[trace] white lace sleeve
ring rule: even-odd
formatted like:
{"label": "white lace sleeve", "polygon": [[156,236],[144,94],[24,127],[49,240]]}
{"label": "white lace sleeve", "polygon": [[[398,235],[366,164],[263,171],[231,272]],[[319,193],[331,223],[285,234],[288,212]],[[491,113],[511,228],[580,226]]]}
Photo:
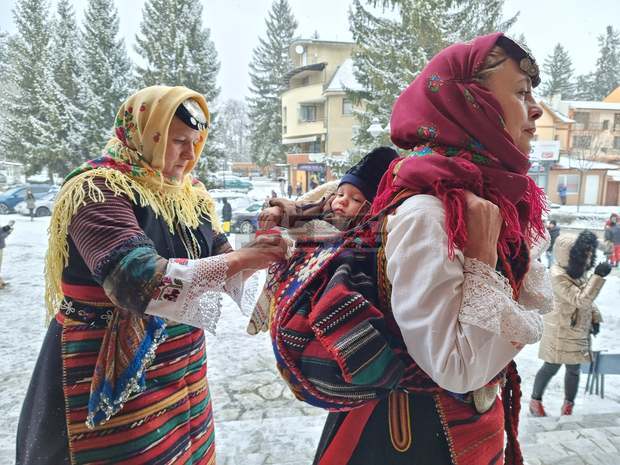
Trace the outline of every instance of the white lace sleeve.
{"label": "white lace sleeve", "polygon": [[243,294],[243,280],[240,272],[227,280],[228,264],[223,254],[211,257],[193,260],[185,259],[169,259],[165,273],[160,284],[154,292],[146,309],[147,314],[158,316],[204,329],[215,334],[215,329],[221,314],[221,298],[223,292],[229,292],[235,301],[240,304]]}
{"label": "white lace sleeve", "polygon": [[519,297],[519,303],[529,310],[534,310],[541,314],[546,314],[553,310],[554,300],[549,274],[545,266],[537,260],[533,260],[529,270],[525,277],[521,293]]}
{"label": "white lace sleeve", "polygon": [[512,298],[512,289],[507,280],[488,265],[475,259],[465,258],[464,265],[463,297],[459,315],[459,322],[479,327],[501,336],[512,342],[524,344],[531,344],[539,341],[542,335],[543,325],[542,318],[537,312],[526,310]]}

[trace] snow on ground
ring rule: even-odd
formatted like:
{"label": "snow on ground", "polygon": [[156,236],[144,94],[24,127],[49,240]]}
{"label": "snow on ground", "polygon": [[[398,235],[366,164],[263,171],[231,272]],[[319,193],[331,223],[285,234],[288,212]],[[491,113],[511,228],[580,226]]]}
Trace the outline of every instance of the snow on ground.
{"label": "snow on ground", "polygon": [[[216,337],[207,337],[209,377],[214,405],[218,456],[218,465],[244,465],[261,464],[306,465],[310,463],[320,434],[325,413],[295,400],[276,372],[269,339],[265,334],[253,337],[245,333],[246,320],[230,301],[225,307]],[[0,292],[0,426],[0,464],[13,465],[15,435],[21,406],[44,334],[43,269],[48,218],[37,218],[31,223],[28,217],[0,216],[0,226],[10,219],[16,219],[15,231],[7,240],[2,276],[11,283]],[[600,334],[594,341],[595,349],[605,349],[611,352],[620,352],[620,308],[619,304],[620,272],[616,269],[608,279],[597,302],[605,318]],[[584,395],[585,377],[583,375],[575,409],[576,413],[620,412],[620,377],[608,376],[606,380],[606,398],[602,400],[595,395]],[[523,432],[528,430],[527,407],[534,376],[542,363],[537,357],[537,344],[525,348],[519,355],[517,361],[523,382],[523,412],[521,426]],[[563,397],[563,370],[551,382],[544,399],[549,415],[558,416]],[[255,195],[267,195],[275,183],[256,181]],[[234,242],[240,242],[238,237],[233,237]]]}

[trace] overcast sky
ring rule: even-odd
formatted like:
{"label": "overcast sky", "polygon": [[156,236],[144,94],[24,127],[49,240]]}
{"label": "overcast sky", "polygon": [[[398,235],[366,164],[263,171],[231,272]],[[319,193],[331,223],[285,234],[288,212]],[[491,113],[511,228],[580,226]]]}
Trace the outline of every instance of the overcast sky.
{"label": "overcast sky", "polygon": [[[585,73],[594,69],[598,52],[597,36],[604,33],[606,25],[611,24],[616,30],[620,30],[620,2],[616,0],[506,0],[505,15],[511,15],[520,10],[519,19],[511,32],[514,36],[522,32],[540,64],[552,50],[556,43],[560,42],[568,49],[577,73]],[[248,92],[249,79],[247,72],[253,49],[265,31],[265,18],[271,5],[272,0],[202,0],[204,7],[204,25],[209,27],[221,62],[219,78],[223,98],[243,98]],[[315,30],[323,40],[351,40],[347,16],[350,0],[288,0],[299,23],[298,34],[303,37],[309,37]],[[133,47],[140,20],[144,0],[115,0],[120,16],[120,32],[123,36],[131,56],[135,59]],[[2,0],[0,7],[0,29],[12,33],[16,31],[11,13],[16,0]],[[87,0],[72,0],[80,22]]]}

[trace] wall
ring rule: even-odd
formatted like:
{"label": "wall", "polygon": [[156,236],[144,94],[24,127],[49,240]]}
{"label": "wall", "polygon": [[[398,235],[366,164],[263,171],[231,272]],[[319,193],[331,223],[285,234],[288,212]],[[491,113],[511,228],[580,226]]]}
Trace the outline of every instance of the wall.
{"label": "wall", "polygon": [[357,120],[351,115],[343,115],[342,110],[343,100],[347,97],[343,94],[331,94],[328,98],[326,107],[328,118],[326,152],[331,153],[341,153],[351,148],[353,144],[352,138],[353,127]]}
{"label": "wall", "polygon": [[[598,189],[596,205],[604,205],[606,190],[606,170],[590,170],[583,174],[582,185],[578,192],[568,192],[566,198],[566,205],[577,205],[579,197],[579,191],[581,200],[579,205],[584,205],[586,177],[589,175],[594,175],[598,176]],[[563,175],[579,176],[579,171],[575,169],[551,169],[549,173],[548,189],[547,194],[552,203],[561,204],[557,189],[559,182]]]}
{"label": "wall", "polygon": [[299,109],[300,103],[305,102],[314,101],[322,98],[323,88],[322,84],[318,84],[290,89],[282,94],[282,109],[286,108],[286,121],[282,121],[288,130],[283,134],[283,138],[296,137],[315,134],[321,134],[326,133],[324,119],[325,112],[323,104],[318,104],[320,107],[317,112],[317,122],[299,122]]}

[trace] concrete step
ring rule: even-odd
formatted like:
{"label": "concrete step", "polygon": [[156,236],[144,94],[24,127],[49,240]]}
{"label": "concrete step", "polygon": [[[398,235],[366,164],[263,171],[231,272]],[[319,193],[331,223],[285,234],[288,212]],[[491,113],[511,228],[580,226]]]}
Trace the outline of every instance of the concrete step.
{"label": "concrete step", "polygon": [[617,412],[604,414],[576,415],[568,417],[527,418],[522,424],[522,432],[520,436],[522,449],[527,465],[620,465],[620,417]]}

